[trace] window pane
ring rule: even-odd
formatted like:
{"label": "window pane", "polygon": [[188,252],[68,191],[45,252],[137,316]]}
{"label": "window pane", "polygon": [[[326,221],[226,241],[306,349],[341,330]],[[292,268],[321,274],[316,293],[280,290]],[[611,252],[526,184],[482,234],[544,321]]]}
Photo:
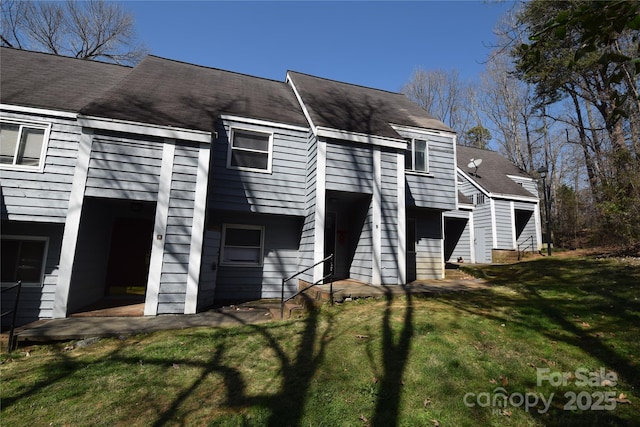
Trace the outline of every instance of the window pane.
{"label": "window pane", "polygon": [[44,241],[23,241],[21,245],[20,255],[18,269],[18,279],[22,280],[25,282],[41,282],[42,265],[45,243]]}
{"label": "window pane", "polygon": [[415,152],[415,170],[420,171],[427,171],[426,146],[426,141],[416,140],[414,148]]}
{"label": "window pane", "polygon": [[238,167],[242,167],[265,170],[268,170],[268,161],[269,157],[268,153],[261,153],[238,150],[232,150],[231,166]]}
{"label": "window pane", "polygon": [[22,165],[39,166],[42,147],[44,136],[44,129],[36,129],[23,127],[21,143],[16,163]]}
{"label": "window pane", "polygon": [[224,252],[224,257],[223,261],[227,262],[246,263],[251,263],[260,264],[260,248],[247,248],[225,247]]}
{"label": "window pane", "polygon": [[25,282],[32,282],[39,283],[41,279],[45,246],[45,242],[38,240],[24,240],[24,241],[8,239],[3,239],[1,248],[2,252],[1,261],[1,282],[15,282],[18,280]]}
{"label": "window pane", "polygon": [[15,152],[19,131],[19,126],[11,124],[3,123],[0,127],[0,163],[5,164],[13,164],[13,160]]}
{"label": "window pane", "polygon": [[269,135],[259,134],[240,132],[234,131],[233,138],[233,148],[244,148],[253,150],[257,150],[267,152],[269,151]]}
{"label": "window pane", "polygon": [[408,140],[407,150],[405,153],[405,170],[409,170],[413,169],[413,162],[412,155],[413,157],[412,148],[412,142]]}
{"label": "window pane", "polygon": [[261,247],[261,229],[249,229],[231,228],[227,228],[225,235],[225,245],[234,246]]}

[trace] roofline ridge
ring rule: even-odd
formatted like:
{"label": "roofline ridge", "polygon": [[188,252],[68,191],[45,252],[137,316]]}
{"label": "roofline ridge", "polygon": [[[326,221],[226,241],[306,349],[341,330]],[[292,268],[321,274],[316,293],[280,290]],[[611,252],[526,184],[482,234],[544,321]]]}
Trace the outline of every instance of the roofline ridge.
{"label": "roofline ridge", "polygon": [[90,63],[97,63],[102,65],[106,65],[132,69],[136,67],[132,65],[119,64],[105,61],[84,59],[66,55],[56,54],[51,52],[47,52],[39,51],[28,49],[17,48],[9,46],[0,46],[3,49],[7,49],[15,51],[19,51],[36,54],[46,55],[48,56],[85,62]]}
{"label": "roofline ridge", "polygon": [[293,70],[288,70],[287,73],[295,73],[327,81],[343,84],[356,87],[372,90],[383,92],[394,95],[406,96],[400,92],[394,92],[389,90],[366,86],[360,84],[352,83],[334,79],[313,75],[308,73],[300,72]]}
{"label": "roofline ridge", "polygon": [[227,73],[264,80],[277,83],[286,84],[286,82],[279,80],[244,73],[206,65],[196,64],[182,60],[168,58],[153,54],[148,54],[147,57],[151,57],[163,60],[180,64],[188,65],[194,67],[205,69],[219,71]]}

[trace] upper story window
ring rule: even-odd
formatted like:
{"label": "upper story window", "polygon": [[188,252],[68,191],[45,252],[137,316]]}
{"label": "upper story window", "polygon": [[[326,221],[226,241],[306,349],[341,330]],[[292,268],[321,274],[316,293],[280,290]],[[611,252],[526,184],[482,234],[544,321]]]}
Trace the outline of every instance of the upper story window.
{"label": "upper story window", "polygon": [[44,165],[44,156],[50,129],[50,125],[24,122],[3,120],[0,124],[0,167],[7,169],[42,170]]}
{"label": "upper story window", "polygon": [[405,170],[425,173],[429,173],[429,152],[427,140],[413,139],[408,140],[408,145],[405,157]]}
{"label": "upper story window", "polygon": [[0,280],[3,283],[14,283],[21,279],[25,283],[34,283],[41,284],[44,272],[47,244],[48,242],[46,237],[19,236],[2,236],[1,241],[1,249],[2,255],[1,259]]}
{"label": "upper story window", "polygon": [[271,172],[272,156],[272,144],[273,136],[269,133],[259,132],[232,128],[231,131],[227,167],[236,169],[257,171],[264,172]]}
{"label": "upper story window", "polygon": [[248,266],[261,266],[263,261],[264,245],[264,228],[260,226],[224,224],[223,227],[221,260],[223,265]]}

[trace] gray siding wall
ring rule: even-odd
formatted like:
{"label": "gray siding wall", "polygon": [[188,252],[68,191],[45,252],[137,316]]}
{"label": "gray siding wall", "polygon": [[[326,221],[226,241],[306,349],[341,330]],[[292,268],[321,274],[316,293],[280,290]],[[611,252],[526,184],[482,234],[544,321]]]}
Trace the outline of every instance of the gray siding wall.
{"label": "gray siding wall", "polygon": [[444,135],[428,135],[403,132],[402,136],[428,140],[429,154],[429,175],[409,172],[406,173],[406,200],[407,206],[445,210],[451,210],[456,208],[456,200],[455,181],[456,177],[455,168],[454,141],[452,136]]}
{"label": "gray siding wall", "polygon": [[460,174],[458,174],[458,189],[461,193],[465,195],[465,196],[472,197],[480,191],[473,185],[463,176]]}
{"label": "gray siding wall", "polygon": [[516,176],[511,176],[511,179],[517,183],[521,184],[526,190],[530,192],[532,196],[536,197],[540,197],[538,195],[538,191],[537,182],[534,180],[527,179],[515,177]]}
{"label": "gray siding wall", "polygon": [[510,201],[506,200],[495,200],[494,202],[496,222],[497,247],[494,249],[506,249],[504,250],[514,249],[513,235],[514,225],[512,219],[512,211]]}
{"label": "gray siding wall", "polygon": [[[224,224],[258,225],[264,227],[264,252],[263,265],[254,267],[218,265],[215,291],[215,300],[219,301],[246,300],[253,300],[263,298],[280,298],[281,292],[282,279],[290,276],[297,272],[299,244],[303,218],[286,216],[241,214],[236,214],[216,211],[210,221],[209,227],[220,227]],[[297,280],[292,280],[287,283],[285,295],[289,296],[297,291]]]}
{"label": "gray siding wall", "polygon": [[157,196],[162,155],[162,141],[144,141],[107,134],[96,134],[93,140],[86,185],[85,195],[90,196],[147,201],[155,201]]}
{"label": "gray siding wall", "polygon": [[487,204],[476,206],[473,211],[475,240],[474,242],[475,248],[476,262],[480,263],[491,262],[492,260],[492,248],[493,244],[492,235],[491,211],[489,203],[487,199]]}
{"label": "gray siding wall", "polygon": [[373,249],[372,240],[372,230],[373,208],[370,202],[364,223],[359,235],[356,248],[350,270],[350,277],[361,282],[370,283],[372,276]]}
{"label": "gray siding wall", "polygon": [[445,222],[447,218],[454,218],[466,221],[466,223],[452,253],[445,261],[449,261],[455,262],[461,256],[466,263],[471,262],[471,246],[473,242],[471,242],[471,228],[469,217],[473,214],[469,211],[458,210],[445,213]]}
{"label": "gray siding wall", "polygon": [[94,200],[85,200],[79,229],[75,260],[72,275],[72,285],[67,307],[68,313],[73,313],[84,307],[101,299],[105,293],[106,274],[109,257],[113,220],[118,213],[106,208],[105,204],[99,203]]}
{"label": "gray siding wall", "polygon": [[[43,284],[38,285],[26,284],[22,287],[17,316],[17,325],[23,325],[42,318],[51,318],[58,275],[58,267],[60,260],[61,245],[63,229],[62,224],[56,224],[34,223],[18,221],[3,221],[1,225],[3,235],[48,237],[48,248],[46,256]],[[15,291],[10,291],[3,294],[1,300],[1,311],[5,312],[13,308]],[[10,316],[5,316],[2,320],[2,326],[5,327]],[[12,286],[13,282],[3,285]]]}
{"label": "gray siding wall", "polygon": [[535,218],[535,212],[536,206],[534,203],[520,202],[514,202],[514,209],[531,212],[531,216],[525,227],[517,239],[517,244],[524,244],[525,241],[527,241],[526,246],[530,243],[526,240],[529,239],[533,236],[533,245],[534,251],[538,246],[538,239],[536,235]]}
{"label": "gray siding wall", "polygon": [[165,238],[165,247],[158,299],[158,314],[183,313],[186,294],[186,285],[188,277],[189,259],[191,251],[191,241],[198,162],[199,147],[196,145],[178,144],[175,149],[167,223]]}
{"label": "gray siding wall", "polygon": [[[299,262],[298,270],[306,269],[314,264],[314,252],[315,240],[314,233],[317,198],[316,187],[317,169],[318,143],[316,137],[309,133],[307,147],[307,169],[305,179],[305,190],[304,201],[305,205],[303,226],[301,234]],[[313,270],[309,270],[299,276],[300,279],[310,283],[313,282]]]}
{"label": "gray siding wall", "polygon": [[[217,128],[219,137],[214,143],[212,155],[213,161],[210,176],[209,206],[219,209],[248,212],[294,215],[304,215],[307,171],[307,155],[308,131],[296,130],[246,124],[227,120]],[[230,131],[231,127],[273,133],[272,173],[239,170],[227,168],[227,162]]]}
{"label": "gray siding wall", "polygon": [[416,246],[416,277],[418,280],[425,279],[438,279],[442,278],[444,273],[443,269],[442,248],[443,243],[442,226],[442,215],[438,212],[423,212],[417,218],[416,227],[418,238]]}
{"label": "gray siding wall", "polygon": [[399,263],[398,244],[398,191],[397,152],[381,152],[381,159],[381,255],[381,280],[383,284],[398,284]]}
{"label": "gray siding wall", "polygon": [[335,140],[331,140],[327,145],[327,161],[326,184],[327,190],[333,190],[371,194],[373,190],[373,159],[372,148],[352,142],[343,142]]}
{"label": "gray siding wall", "polygon": [[220,230],[212,230],[205,231],[200,279],[198,295],[198,310],[205,309],[213,305],[214,301],[217,273],[219,265],[219,252],[221,235]]}
{"label": "gray siding wall", "polygon": [[19,114],[2,110],[2,117],[26,120],[52,125],[46,153],[44,172],[35,172],[4,170],[0,170],[0,183],[2,203],[2,219],[25,221],[65,223],[78,149],[78,141],[80,129],[75,120],[51,117],[45,117],[26,114]]}

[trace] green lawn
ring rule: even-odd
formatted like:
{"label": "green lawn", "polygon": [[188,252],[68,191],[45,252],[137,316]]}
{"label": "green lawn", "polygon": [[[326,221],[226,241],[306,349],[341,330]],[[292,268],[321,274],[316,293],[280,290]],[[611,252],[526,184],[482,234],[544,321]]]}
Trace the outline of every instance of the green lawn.
{"label": "green lawn", "polygon": [[544,425],[577,426],[637,425],[640,418],[640,265],[637,259],[547,258],[513,265],[484,267],[473,270],[489,282],[492,289],[425,298],[407,297],[388,300],[353,301],[334,307],[326,306],[302,319],[223,329],[192,329],[102,340],[85,347],[70,349],[70,343],[33,347],[20,349],[1,365],[1,426],[151,426],[170,425],[251,426],[540,426]]}

